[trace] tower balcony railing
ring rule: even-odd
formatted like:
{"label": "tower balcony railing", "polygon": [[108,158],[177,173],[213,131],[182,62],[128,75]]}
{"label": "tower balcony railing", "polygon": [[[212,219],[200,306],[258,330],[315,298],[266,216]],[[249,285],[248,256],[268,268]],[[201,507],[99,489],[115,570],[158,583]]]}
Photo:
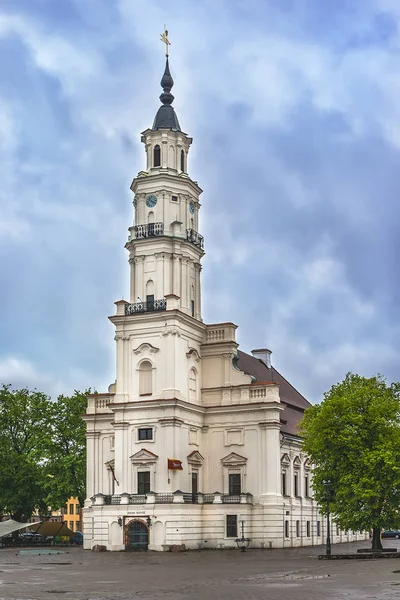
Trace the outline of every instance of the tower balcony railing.
{"label": "tower balcony railing", "polygon": [[145,313],[166,310],[167,306],[166,298],[165,299],[141,301],[125,305],[125,315],[131,315],[141,313]]}
{"label": "tower balcony railing", "polygon": [[204,248],[204,237],[199,234],[198,232],[193,229],[190,228],[186,230],[186,239],[191,242],[195,245],[199,247],[203,250]]}
{"label": "tower balcony railing", "polygon": [[164,235],[164,223],[160,222],[155,223],[150,223],[141,225],[137,225],[129,228],[130,234],[130,239],[141,239],[151,237],[155,237]]}

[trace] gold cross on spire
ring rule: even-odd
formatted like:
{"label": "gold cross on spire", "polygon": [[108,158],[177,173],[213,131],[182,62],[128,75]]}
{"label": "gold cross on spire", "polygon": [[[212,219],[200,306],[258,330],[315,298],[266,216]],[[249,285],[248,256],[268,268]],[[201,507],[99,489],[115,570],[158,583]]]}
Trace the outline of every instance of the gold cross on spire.
{"label": "gold cross on spire", "polygon": [[165,27],[165,24],[164,26],[164,34],[163,32],[160,36],[160,40],[166,45],[166,57],[168,57],[169,56],[168,51],[168,46],[171,45],[168,39],[168,31]]}

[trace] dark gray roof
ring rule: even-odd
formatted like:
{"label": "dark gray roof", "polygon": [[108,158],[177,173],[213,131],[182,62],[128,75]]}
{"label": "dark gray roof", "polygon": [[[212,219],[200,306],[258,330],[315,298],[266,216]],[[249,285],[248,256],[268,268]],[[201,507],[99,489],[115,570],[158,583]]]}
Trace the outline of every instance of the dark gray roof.
{"label": "dark gray roof", "polygon": [[174,97],[171,92],[171,90],[174,84],[169,68],[168,56],[167,56],[165,70],[160,83],[163,89],[163,93],[160,95],[160,99],[163,105],[159,109],[154,120],[152,129],[155,130],[165,128],[177,131],[181,131],[180,125],[172,104]]}
{"label": "dark gray roof", "polygon": [[299,436],[297,427],[304,414],[304,411],[311,405],[272,365],[270,369],[260,360],[239,350],[238,353],[238,360],[237,365],[239,369],[254,377],[256,382],[261,383],[271,382],[280,385],[280,400],[286,406],[281,414],[281,432]]}
{"label": "dark gray roof", "polygon": [[181,131],[180,125],[176,114],[173,107],[169,105],[162,105],[159,109],[154,120],[152,129],[155,130],[165,128],[171,129],[172,130]]}

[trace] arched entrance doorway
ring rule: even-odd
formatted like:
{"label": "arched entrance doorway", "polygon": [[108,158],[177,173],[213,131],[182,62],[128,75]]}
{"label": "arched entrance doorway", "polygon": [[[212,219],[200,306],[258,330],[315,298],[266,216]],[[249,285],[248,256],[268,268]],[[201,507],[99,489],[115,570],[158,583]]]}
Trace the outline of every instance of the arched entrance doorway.
{"label": "arched entrance doorway", "polygon": [[126,548],[129,550],[139,551],[148,549],[149,538],[148,529],[147,525],[143,521],[134,520],[127,525],[127,529],[126,534],[127,540]]}

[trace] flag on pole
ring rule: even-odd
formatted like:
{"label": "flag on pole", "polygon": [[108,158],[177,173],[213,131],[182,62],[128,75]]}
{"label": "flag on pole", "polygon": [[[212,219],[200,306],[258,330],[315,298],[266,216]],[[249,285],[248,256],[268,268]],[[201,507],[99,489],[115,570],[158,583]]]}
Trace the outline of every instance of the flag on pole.
{"label": "flag on pole", "polygon": [[176,459],[172,459],[168,458],[168,470],[183,470],[182,463],[180,460]]}

